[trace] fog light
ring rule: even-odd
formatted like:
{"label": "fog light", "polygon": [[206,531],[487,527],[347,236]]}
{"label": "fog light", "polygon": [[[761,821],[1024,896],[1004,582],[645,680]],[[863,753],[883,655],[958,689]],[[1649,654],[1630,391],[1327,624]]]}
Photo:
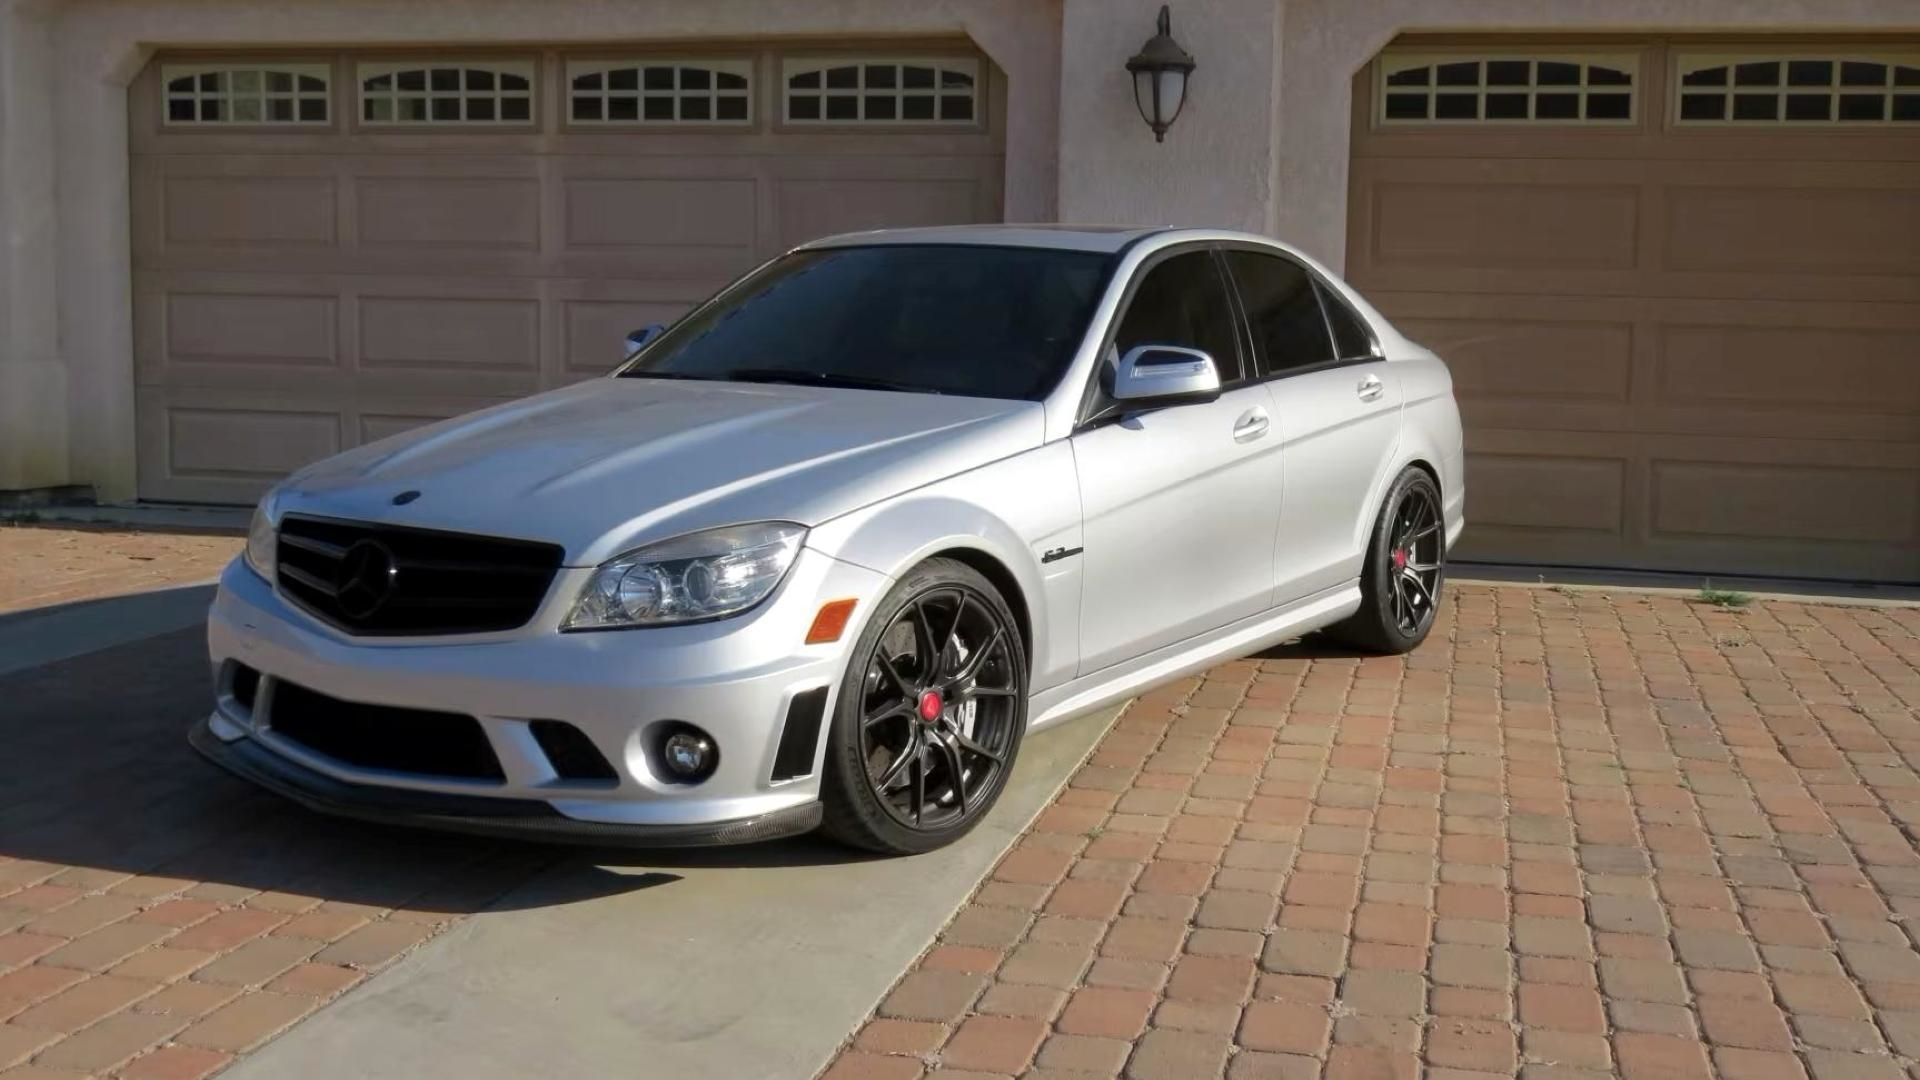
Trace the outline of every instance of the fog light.
{"label": "fog light", "polygon": [[683,724],[674,724],[668,728],[657,744],[657,759],[666,779],[683,783],[696,783],[709,777],[717,768],[718,752],[711,738],[697,728]]}

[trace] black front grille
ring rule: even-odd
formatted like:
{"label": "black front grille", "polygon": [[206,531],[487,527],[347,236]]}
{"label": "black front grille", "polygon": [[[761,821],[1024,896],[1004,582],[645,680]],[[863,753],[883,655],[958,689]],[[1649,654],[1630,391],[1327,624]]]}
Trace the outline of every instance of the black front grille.
{"label": "black front grille", "polygon": [[475,633],[514,629],[532,618],[545,596],[562,559],[562,549],[556,545],[445,532],[289,515],[281,520],[277,550],[277,581],[284,594],[319,618],[350,633],[370,635],[417,635]]}
{"label": "black front grille", "polygon": [[339,700],[279,679],[272,684],[268,723],[271,732],[353,767],[462,779],[504,781],[503,770],[478,720],[468,715],[356,703]]}

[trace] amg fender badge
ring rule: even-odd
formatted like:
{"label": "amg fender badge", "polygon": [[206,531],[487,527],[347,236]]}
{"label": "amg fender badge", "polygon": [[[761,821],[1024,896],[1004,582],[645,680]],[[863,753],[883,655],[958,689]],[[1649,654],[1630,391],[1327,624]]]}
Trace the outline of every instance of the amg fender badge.
{"label": "amg fender badge", "polygon": [[1063,547],[1050,550],[1041,556],[1041,562],[1045,564],[1050,563],[1081,554],[1084,549],[1080,547],[1068,548]]}

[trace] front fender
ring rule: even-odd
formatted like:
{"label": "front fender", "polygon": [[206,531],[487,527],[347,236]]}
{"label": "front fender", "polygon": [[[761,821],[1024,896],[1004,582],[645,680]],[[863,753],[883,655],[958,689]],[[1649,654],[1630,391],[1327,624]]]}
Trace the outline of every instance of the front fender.
{"label": "front fender", "polygon": [[[1071,677],[1077,664],[1080,560],[1071,556],[1043,564],[1042,552],[1078,550],[1081,526],[1077,479],[1070,450],[1062,441],[870,505],[814,528],[807,546],[896,580],[917,564],[944,552],[963,551],[989,559],[1002,568],[1020,594],[1008,602],[1025,610],[1030,629],[1031,688],[1038,692]],[[877,605],[869,603],[854,619],[857,634]]]}

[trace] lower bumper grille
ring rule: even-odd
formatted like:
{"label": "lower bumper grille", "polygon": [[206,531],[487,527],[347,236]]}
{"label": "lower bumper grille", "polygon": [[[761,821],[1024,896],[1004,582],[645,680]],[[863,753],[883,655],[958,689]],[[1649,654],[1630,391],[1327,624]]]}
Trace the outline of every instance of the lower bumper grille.
{"label": "lower bumper grille", "polygon": [[456,779],[504,781],[505,775],[480,723],[473,717],[460,714],[346,702],[285,681],[275,681],[269,701],[267,725],[274,734],[350,766]]}

